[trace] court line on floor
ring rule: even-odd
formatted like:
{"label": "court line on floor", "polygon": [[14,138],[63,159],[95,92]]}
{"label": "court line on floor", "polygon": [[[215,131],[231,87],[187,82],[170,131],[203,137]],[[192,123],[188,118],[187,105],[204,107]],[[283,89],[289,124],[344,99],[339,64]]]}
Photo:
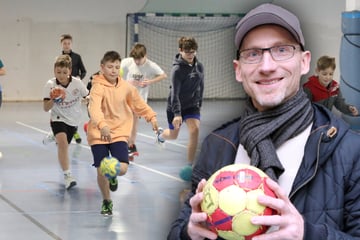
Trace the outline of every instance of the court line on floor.
{"label": "court line on floor", "polygon": [[[134,162],[131,162],[131,164],[143,169],[160,175],[180,182],[184,182],[183,180],[177,177],[175,177],[171,175],[145,166]],[[27,124],[19,121],[16,121],[16,123],[25,127],[29,128],[38,132],[45,133],[45,134],[48,133],[48,132],[33,126]],[[77,144],[79,145],[83,148],[90,150],[90,146],[82,144]],[[148,138],[154,139],[155,138],[148,135],[142,134],[137,134]],[[172,144],[177,145],[184,147],[183,145],[177,144],[172,143]]]}
{"label": "court line on floor", "polygon": [[61,238],[51,231],[38,221],[32,217],[27,213],[12,202],[4,196],[1,194],[0,193],[0,198],[15,210],[27,219],[32,223],[38,227],[47,234],[54,239],[58,240],[62,240],[62,238]]}

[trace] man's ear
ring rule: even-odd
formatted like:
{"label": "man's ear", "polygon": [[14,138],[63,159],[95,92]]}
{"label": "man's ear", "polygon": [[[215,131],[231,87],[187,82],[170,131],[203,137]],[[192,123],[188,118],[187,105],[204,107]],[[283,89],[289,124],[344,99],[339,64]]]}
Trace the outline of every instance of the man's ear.
{"label": "man's ear", "polygon": [[233,60],[233,65],[234,67],[236,80],[239,82],[242,82],[241,76],[240,72],[241,72],[239,64],[239,60]]}

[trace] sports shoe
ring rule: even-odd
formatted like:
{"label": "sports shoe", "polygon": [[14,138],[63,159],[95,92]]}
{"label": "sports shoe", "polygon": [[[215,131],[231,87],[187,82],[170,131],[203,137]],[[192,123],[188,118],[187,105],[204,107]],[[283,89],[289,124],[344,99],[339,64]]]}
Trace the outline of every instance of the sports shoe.
{"label": "sports shoe", "polygon": [[44,137],[42,141],[44,145],[47,145],[52,142],[55,142],[55,137],[52,132],[48,132],[46,136]]}
{"label": "sports shoe", "polygon": [[72,174],[67,173],[69,174],[64,174],[65,184],[65,188],[68,190],[77,184],[75,179],[70,175]]}
{"label": "sports shoe", "polygon": [[101,214],[105,216],[112,216],[112,212],[113,204],[111,200],[103,200],[101,211]]}
{"label": "sports shoe", "polygon": [[157,132],[156,133],[156,142],[160,144],[165,142],[165,140],[162,136],[161,138],[161,134],[165,131],[160,127],[159,127]]}
{"label": "sports shoe", "polygon": [[107,179],[109,180],[109,186],[110,190],[114,192],[115,191],[117,190],[118,186],[118,181],[116,177],[115,178],[111,178]]}
{"label": "sports shoe", "polygon": [[1,159],[3,155],[1,151],[0,154],[0,159]]}
{"label": "sports shoe", "polygon": [[132,145],[129,145],[128,149],[128,153],[129,157],[138,156],[139,154],[138,152],[135,144],[130,144]]}
{"label": "sports shoe", "polygon": [[80,144],[82,140],[79,133],[78,132],[74,132],[76,133],[73,135],[74,140],[75,138],[76,143]]}

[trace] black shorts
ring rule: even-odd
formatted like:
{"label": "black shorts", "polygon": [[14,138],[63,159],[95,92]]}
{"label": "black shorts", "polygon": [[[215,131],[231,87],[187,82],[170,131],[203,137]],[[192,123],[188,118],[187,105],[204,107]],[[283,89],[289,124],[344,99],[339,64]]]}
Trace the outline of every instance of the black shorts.
{"label": "black shorts", "polygon": [[91,146],[91,150],[93,155],[93,159],[94,161],[93,166],[97,168],[99,167],[102,160],[106,157],[111,156],[116,158],[121,162],[129,164],[128,155],[128,146],[127,142],[119,141],[121,142],[117,142],[105,144],[96,144]]}
{"label": "black shorts", "polygon": [[[192,118],[200,120],[200,108],[198,107],[192,107],[194,108],[190,108],[182,110],[181,113],[182,118],[183,122],[190,118]],[[168,109],[167,112],[167,117],[169,128],[173,130],[174,128],[172,122],[174,118],[174,113]]]}
{"label": "black shorts", "polygon": [[57,136],[55,135],[61,132],[63,132],[66,134],[68,143],[70,144],[71,140],[72,140],[73,136],[77,130],[77,127],[68,125],[66,123],[62,122],[55,121],[51,121],[50,123],[54,136]]}

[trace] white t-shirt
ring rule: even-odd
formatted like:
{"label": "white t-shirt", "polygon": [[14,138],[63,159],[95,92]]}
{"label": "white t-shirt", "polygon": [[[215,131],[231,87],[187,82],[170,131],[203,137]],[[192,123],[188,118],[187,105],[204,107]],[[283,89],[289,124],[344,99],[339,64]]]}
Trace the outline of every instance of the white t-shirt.
{"label": "white t-shirt", "polygon": [[[164,71],[154,62],[146,58],[145,63],[139,66],[137,65],[132,57],[128,57],[130,58],[126,58],[121,61],[121,69],[123,70],[123,74],[122,78],[125,80],[131,80],[142,81],[145,79],[152,79],[159,75],[164,73]],[[143,98],[146,102],[148,97],[149,91],[149,86],[145,86],[147,87],[137,87],[142,98]]]}
{"label": "white t-shirt", "polygon": [[[297,136],[288,140],[279,147],[276,151],[277,155],[285,170],[283,174],[279,177],[278,182],[282,189],[289,195],[293,184],[293,182],[297,173],[301,163],[304,155],[305,145],[311,130],[312,124],[310,124],[304,131]],[[250,164],[250,159],[244,147],[240,143],[237,153],[236,157],[235,162],[236,163]]]}
{"label": "white t-shirt", "polygon": [[43,92],[43,98],[50,98],[50,92],[52,88],[56,87],[60,87],[64,89],[66,93],[65,99],[60,103],[54,103],[53,107],[52,107],[50,115],[51,121],[58,121],[63,122],[71,126],[78,126],[81,114],[82,113],[81,108],[81,102],[82,98],[88,95],[88,90],[81,80],[72,76],[72,79],[68,86],[65,88],[59,84],[57,84],[56,78],[51,78],[53,79],[48,80],[44,87]]}

